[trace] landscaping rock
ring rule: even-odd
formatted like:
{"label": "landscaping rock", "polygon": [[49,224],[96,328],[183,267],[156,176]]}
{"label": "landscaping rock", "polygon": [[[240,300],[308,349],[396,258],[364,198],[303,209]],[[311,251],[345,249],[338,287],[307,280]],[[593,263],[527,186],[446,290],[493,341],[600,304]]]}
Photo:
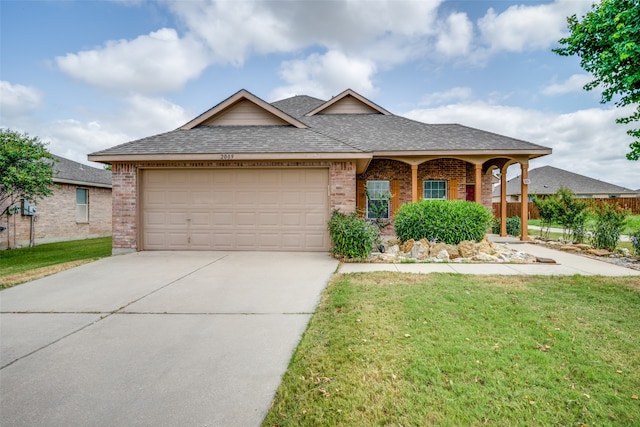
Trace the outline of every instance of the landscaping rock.
{"label": "landscaping rock", "polygon": [[454,245],[447,245],[446,248],[446,250],[449,254],[449,258],[453,260],[454,259],[460,258],[459,249],[458,251],[458,246]]}
{"label": "landscaping rock", "polygon": [[475,243],[471,241],[463,241],[459,243],[458,248],[458,252],[460,257],[465,258],[472,258],[477,252]]}
{"label": "landscaping rock", "polygon": [[442,250],[446,251],[447,244],[443,243],[436,243],[431,246],[429,254],[431,258],[437,258],[437,256]]}
{"label": "landscaping rock", "polygon": [[489,241],[485,239],[477,244],[476,246],[477,252],[491,255],[495,253],[495,251],[492,245]]}
{"label": "landscaping rock", "polygon": [[593,248],[586,251],[586,252],[592,255],[599,256],[599,257],[606,256],[610,255],[611,254],[608,250],[602,249],[597,249]]}
{"label": "landscaping rock", "polygon": [[442,249],[436,256],[437,259],[445,261],[448,261],[450,258],[449,254],[446,249]]}
{"label": "landscaping rock", "polygon": [[430,249],[428,245],[425,248],[425,245],[421,242],[423,241],[419,241],[414,243],[412,248],[411,251],[411,257],[416,259],[419,260],[423,260],[429,256],[429,251]]}
{"label": "landscaping rock", "polygon": [[411,252],[412,249],[415,242],[415,240],[414,239],[410,239],[402,244],[401,249],[402,252],[407,252],[405,253]]}
{"label": "landscaping rock", "polygon": [[560,250],[571,252],[579,252],[583,250],[576,245],[564,245],[560,247]]}

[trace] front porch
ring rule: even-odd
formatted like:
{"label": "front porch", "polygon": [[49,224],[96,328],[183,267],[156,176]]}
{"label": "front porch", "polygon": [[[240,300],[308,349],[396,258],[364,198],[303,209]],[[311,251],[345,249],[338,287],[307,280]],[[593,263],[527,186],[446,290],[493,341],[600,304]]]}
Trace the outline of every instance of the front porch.
{"label": "front porch", "polygon": [[[511,158],[470,155],[469,156],[451,157],[424,156],[414,157],[407,156],[376,158],[371,159],[362,172],[358,171],[356,178],[356,187],[357,191],[356,204],[357,210],[370,218],[370,203],[367,199],[366,187],[375,186],[387,191],[390,196],[388,203],[388,218],[392,221],[394,215],[404,203],[415,202],[425,199],[466,200],[482,204],[490,210],[492,206],[493,170],[498,169],[501,177],[506,177],[508,167],[516,163],[520,165],[522,179],[521,190],[524,199],[528,198],[528,158]],[[522,223],[526,224],[528,217],[528,204],[523,203],[520,215]],[[501,203],[506,205],[506,179],[501,179]],[[500,236],[506,237],[506,216],[502,216],[501,221]],[[520,240],[525,241],[529,239],[527,227],[522,227]],[[505,206],[502,212],[507,212]]]}

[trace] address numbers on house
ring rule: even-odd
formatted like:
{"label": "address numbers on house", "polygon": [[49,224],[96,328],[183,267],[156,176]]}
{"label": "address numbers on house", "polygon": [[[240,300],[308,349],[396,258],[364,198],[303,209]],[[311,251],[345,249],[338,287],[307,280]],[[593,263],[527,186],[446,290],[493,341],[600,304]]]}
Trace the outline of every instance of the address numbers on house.
{"label": "address numbers on house", "polygon": [[229,153],[225,153],[220,155],[221,160],[230,160],[234,159],[234,154]]}

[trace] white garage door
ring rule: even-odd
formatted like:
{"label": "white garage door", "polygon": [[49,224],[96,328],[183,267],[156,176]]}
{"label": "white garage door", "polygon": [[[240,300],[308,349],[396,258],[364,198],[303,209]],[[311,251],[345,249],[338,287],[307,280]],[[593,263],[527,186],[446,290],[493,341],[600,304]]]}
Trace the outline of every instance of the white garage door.
{"label": "white garage door", "polygon": [[157,170],[149,169],[142,172],[142,227],[143,247],[147,250],[262,250],[285,251],[323,251],[329,248],[327,231],[328,211],[328,169],[175,169]]}

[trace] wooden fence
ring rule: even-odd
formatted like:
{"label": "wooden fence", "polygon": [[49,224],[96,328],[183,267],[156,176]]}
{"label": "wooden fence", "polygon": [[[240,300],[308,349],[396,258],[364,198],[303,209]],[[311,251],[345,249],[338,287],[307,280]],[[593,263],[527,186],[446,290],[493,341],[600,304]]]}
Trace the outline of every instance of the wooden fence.
{"label": "wooden fence", "polygon": [[[596,198],[592,199],[582,199],[582,200],[594,203],[600,205],[604,203],[615,204],[619,205],[628,210],[635,215],[640,214],[640,198]],[[507,217],[520,216],[520,202],[509,202],[507,205]],[[529,202],[529,219],[539,219],[539,213],[534,203]],[[493,203],[493,210],[494,216],[498,218],[501,217],[500,207],[500,203]]]}

